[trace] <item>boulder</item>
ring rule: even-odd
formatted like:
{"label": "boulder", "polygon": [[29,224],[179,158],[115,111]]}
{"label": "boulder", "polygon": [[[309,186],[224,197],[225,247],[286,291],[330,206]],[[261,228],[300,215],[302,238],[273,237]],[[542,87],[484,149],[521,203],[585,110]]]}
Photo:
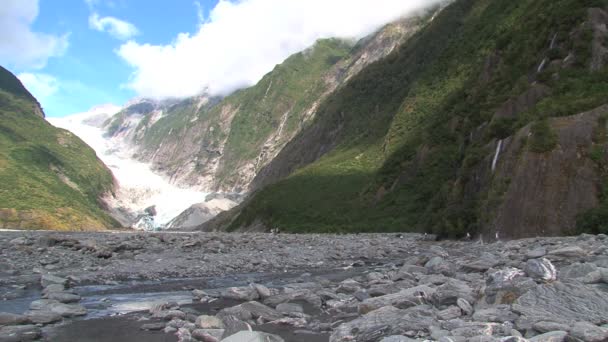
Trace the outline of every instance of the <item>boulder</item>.
{"label": "boulder", "polygon": [[222,342],[285,342],[281,337],[267,333],[250,331],[242,331],[223,339]]}
{"label": "boulder", "polygon": [[481,322],[488,322],[503,323],[509,321],[515,321],[518,317],[518,315],[512,312],[509,305],[498,305],[498,306],[490,308],[478,310],[473,314],[473,320]]}
{"label": "boulder", "polygon": [[17,326],[5,326],[0,328],[0,341],[5,342],[14,342],[33,341],[38,340],[41,336],[41,331],[39,327],[35,325],[21,325]]}
{"label": "boulder", "polygon": [[258,291],[252,286],[247,287],[232,287],[225,290],[221,292],[220,297],[227,299],[232,299],[246,301],[251,301],[256,300],[260,298]]}
{"label": "boulder", "polygon": [[75,294],[64,292],[52,292],[47,295],[47,299],[56,300],[66,304],[79,302],[82,298],[80,296]]}
{"label": "boulder", "polygon": [[48,324],[57,322],[62,320],[62,316],[61,314],[49,311],[37,310],[33,310],[25,313],[25,314],[32,323],[39,324]]}
{"label": "boulder", "polygon": [[195,322],[197,327],[204,329],[223,329],[224,327],[223,322],[218,318],[214,316],[202,315],[197,317],[196,322]]}
{"label": "boulder", "polygon": [[249,302],[245,303],[232,307],[223,309],[218,313],[217,317],[232,316],[244,321],[261,318],[265,321],[272,321],[277,320],[284,317],[283,315],[277,311],[265,305],[254,301]]}
{"label": "boulder", "polygon": [[0,326],[20,325],[29,323],[29,319],[25,316],[11,313],[8,313],[0,312]]}
{"label": "boulder", "polygon": [[565,331],[552,331],[554,332],[550,332],[543,334],[535,336],[529,339],[529,342],[564,342],[568,340],[568,333]]}
{"label": "boulder", "polygon": [[550,257],[569,258],[578,258],[586,256],[587,254],[583,249],[577,246],[568,246],[562,248],[556,249],[549,252],[548,254]]}
{"label": "boulder", "polygon": [[237,333],[241,331],[251,331],[252,329],[249,324],[244,322],[236,317],[232,316],[222,316],[221,319],[225,330],[222,336],[224,338],[232,335]]}
{"label": "boulder", "polygon": [[366,342],[377,341],[379,338],[404,331],[428,331],[429,327],[439,324],[434,317],[434,311],[432,307],[425,305],[420,305],[405,310],[399,309],[392,306],[386,306],[370,312],[352,321],[340,325],[335,329],[330,337],[330,342],[338,342],[349,341]]}
{"label": "boulder", "polygon": [[465,282],[455,279],[449,279],[446,283],[440,286],[436,290],[432,295],[432,300],[436,307],[441,307],[453,305],[456,305],[459,298],[465,299],[470,303],[475,302],[475,298],[473,289]]}
{"label": "boulder", "polygon": [[41,284],[44,288],[50,285],[60,285],[66,287],[67,287],[69,282],[68,279],[52,275],[53,274],[45,274],[41,276]]}
{"label": "boulder", "polygon": [[427,303],[435,292],[435,289],[425,285],[421,285],[412,288],[406,289],[396,293],[378,297],[366,299],[358,305],[358,310],[360,314],[365,314],[382,307],[389,306],[389,305],[394,307],[404,309],[418,305]]}
{"label": "boulder", "polygon": [[597,326],[588,322],[578,322],[571,328],[570,332],[571,336],[585,342],[604,342],[608,341],[608,329]]}
{"label": "boulder", "polygon": [[535,323],[543,321],[550,321],[571,326],[577,322],[586,321],[595,324],[600,324],[606,321],[606,317],[605,313],[608,312],[608,293],[592,286],[578,283],[567,283],[555,282],[555,283],[540,285],[529,291],[516,300],[512,308],[514,312],[519,313],[522,317],[518,320],[517,324],[520,329],[527,329],[532,327]]}
{"label": "boulder", "polygon": [[304,313],[304,309],[303,309],[302,305],[294,303],[280,303],[276,308],[276,310],[280,313],[284,314],[297,313]]}
{"label": "boulder", "polygon": [[221,339],[225,331],[226,330],[220,329],[196,329],[191,332],[192,337],[198,341],[209,342],[217,342],[221,341]]}
{"label": "boulder", "polygon": [[528,276],[536,281],[541,282],[551,282],[557,280],[557,273],[556,269],[553,265],[549,260],[545,258],[539,259],[530,259],[526,262],[524,270]]}
{"label": "boulder", "polygon": [[501,304],[511,304],[524,293],[537,286],[536,282],[530,278],[526,277],[522,271],[516,268],[507,268],[491,273],[486,281],[486,285],[483,290],[483,297],[478,304],[481,306],[491,306]]}

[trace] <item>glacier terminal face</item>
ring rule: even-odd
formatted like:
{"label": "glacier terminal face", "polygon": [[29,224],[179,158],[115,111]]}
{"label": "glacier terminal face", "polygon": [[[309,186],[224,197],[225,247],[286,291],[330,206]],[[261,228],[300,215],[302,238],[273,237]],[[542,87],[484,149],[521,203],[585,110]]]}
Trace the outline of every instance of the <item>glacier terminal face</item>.
{"label": "glacier terminal face", "polygon": [[133,148],[124,143],[122,139],[107,137],[102,127],[105,121],[120,111],[121,107],[110,105],[104,105],[93,108],[88,112],[76,114],[61,118],[46,118],[50,123],[56,126],[70,131],[82,139],[95,150],[98,156],[111,170],[118,183],[118,187],[114,197],[108,198],[107,202],[114,211],[123,213],[122,223],[137,229],[158,229],[163,228],[174,218],[194,204],[204,202],[208,192],[182,188],[171,183],[169,179],[154,172],[149,164],[133,159]]}

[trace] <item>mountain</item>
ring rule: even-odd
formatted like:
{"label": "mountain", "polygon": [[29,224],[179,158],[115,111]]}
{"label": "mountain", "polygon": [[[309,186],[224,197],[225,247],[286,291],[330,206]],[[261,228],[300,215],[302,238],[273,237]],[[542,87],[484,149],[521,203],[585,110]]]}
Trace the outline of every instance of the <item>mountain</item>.
{"label": "mountain", "polygon": [[257,175],[252,183],[253,195],[236,209],[219,217],[201,228],[237,230],[278,228],[292,232],[424,231],[452,237],[475,235],[488,239],[566,234],[578,231],[607,232],[608,217],[606,121],[608,117],[608,13],[606,0],[456,0],[449,5],[387,57],[368,66],[318,104],[316,114]]}
{"label": "mountain", "polygon": [[370,64],[387,55],[415,32],[424,21],[421,17],[403,19],[388,25],[372,35],[358,42],[330,39],[321,40],[308,50],[295,54],[276,67],[254,86],[236,92],[224,98],[213,98],[205,95],[181,100],[158,101],[143,99],[134,102],[105,124],[109,136],[121,138],[133,147],[138,160],[151,162],[155,171],[165,174],[176,184],[198,189],[234,193],[246,192],[257,173],[276,156],[292,137],[312,121],[319,105],[329,95]]}
{"label": "mountain", "polygon": [[120,226],[104,210],[102,198],[112,193],[114,189],[114,180],[112,174],[98,158],[93,150],[73,134],[65,130],[55,128],[44,119],[44,113],[38,102],[12,73],[0,66],[0,228],[74,230],[94,230]]}

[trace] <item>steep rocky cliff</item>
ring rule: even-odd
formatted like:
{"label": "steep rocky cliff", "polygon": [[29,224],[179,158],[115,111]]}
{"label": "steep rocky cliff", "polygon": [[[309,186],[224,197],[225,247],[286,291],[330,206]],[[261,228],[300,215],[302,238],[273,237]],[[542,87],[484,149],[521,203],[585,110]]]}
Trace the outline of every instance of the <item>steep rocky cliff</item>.
{"label": "steep rocky cliff", "polygon": [[326,97],[367,66],[387,55],[415,32],[423,22],[421,17],[403,19],[390,24],[372,35],[356,43],[335,39],[321,40],[307,50],[292,56],[269,73],[255,86],[237,92],[223,99],[211,98],[204,96],[178,101],[159,102],[148,100],[140,100],[133,103],[106,124],[108,134],[129,143],[134,149],[137,158],[143,161],[150,161],[155,169],[169,176],[177,184],[207,190],[230,192],[243,192],[248,190],[252,180],[259,171],[272,160],[292,137],[309,124],[316,114],[318,106]]}
{"label": "steep rocky cliff", "polygon": [[252,187],[258,191],[241,206],[206,225],[204,229],[280,228],[289,231],[393,231],[414,230],[438,233],[443,236],[481,235],[487,239],[565,234],[583,228],[597,231],[606,228],[602,222],[608,215],[604,192],[607,156],[605,141],[608,85],[607,50],[607,1],[545,0],[506,1],[457,0],[388,57],[367,67],[319,104],[315,119],[293,138],[272,161],[257,174]]}
{"label": "steep rocky cliff", "polygon": [[103,209],[102,197],[112,192],[114,185],[112,174],[97,157],[94,151],[72,133],[54,127],[47,122],[38,101],[26,90],[18,79],[6,69],[0,67],[0,228],[75,230],[87,230],[114,227],[118,225]]}

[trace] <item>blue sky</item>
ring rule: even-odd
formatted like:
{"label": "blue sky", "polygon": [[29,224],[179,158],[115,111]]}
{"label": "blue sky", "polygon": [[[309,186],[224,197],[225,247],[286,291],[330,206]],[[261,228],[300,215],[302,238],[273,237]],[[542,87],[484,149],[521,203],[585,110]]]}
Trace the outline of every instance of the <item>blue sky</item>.
{"label": "blue sky", "polygon": [[[36,92],[36,85],[29,84],[31,89],[43,104],[47,116],[56,117],[85,111],[96,105],[107,103],[122,104],[139,94],[125,86],[133,69],[114,52],[124,41],[116,38],[106,32],[101,32],[89,27],[89,17],[95,12],[101,17],[113,17],[132,23],[139,33],[132,38],[154,44],[168,44],[181,32],[196,32],[199,22],[196,4],[190,0],[157,1],[141,0],[128,0],[98,1],[89,5],[85,0],[40,0],[38,15],[31,25],[31,30],[59,36],[67,34],[68,47],[61,56],[48,58],[45,67],[39,68],[0,61],[5,66],[18,75],[25,73],[34,75],[50,76],[41,80],[37,78],[32,81],[51,82],[50,89],[44,86]],[[216,0],[200,0],[200,4],[203,10],[215,7]]]}
{"label": "blue sky", "polygon": [[355,40],[371,33],[390,21],[444,0],[174,0],[170,1],[148,0],[3,0],[0,15],[0,64],[15,73],[40,102],[48,117],[60,117],[86,111],[97,105],[109,104],[122,105],[133,97],[176,98],[191,96],[204,92],[214,95],[226,95],[237,89],[252,85],[289,56],[312,46],[318,39],[336,37]]}

